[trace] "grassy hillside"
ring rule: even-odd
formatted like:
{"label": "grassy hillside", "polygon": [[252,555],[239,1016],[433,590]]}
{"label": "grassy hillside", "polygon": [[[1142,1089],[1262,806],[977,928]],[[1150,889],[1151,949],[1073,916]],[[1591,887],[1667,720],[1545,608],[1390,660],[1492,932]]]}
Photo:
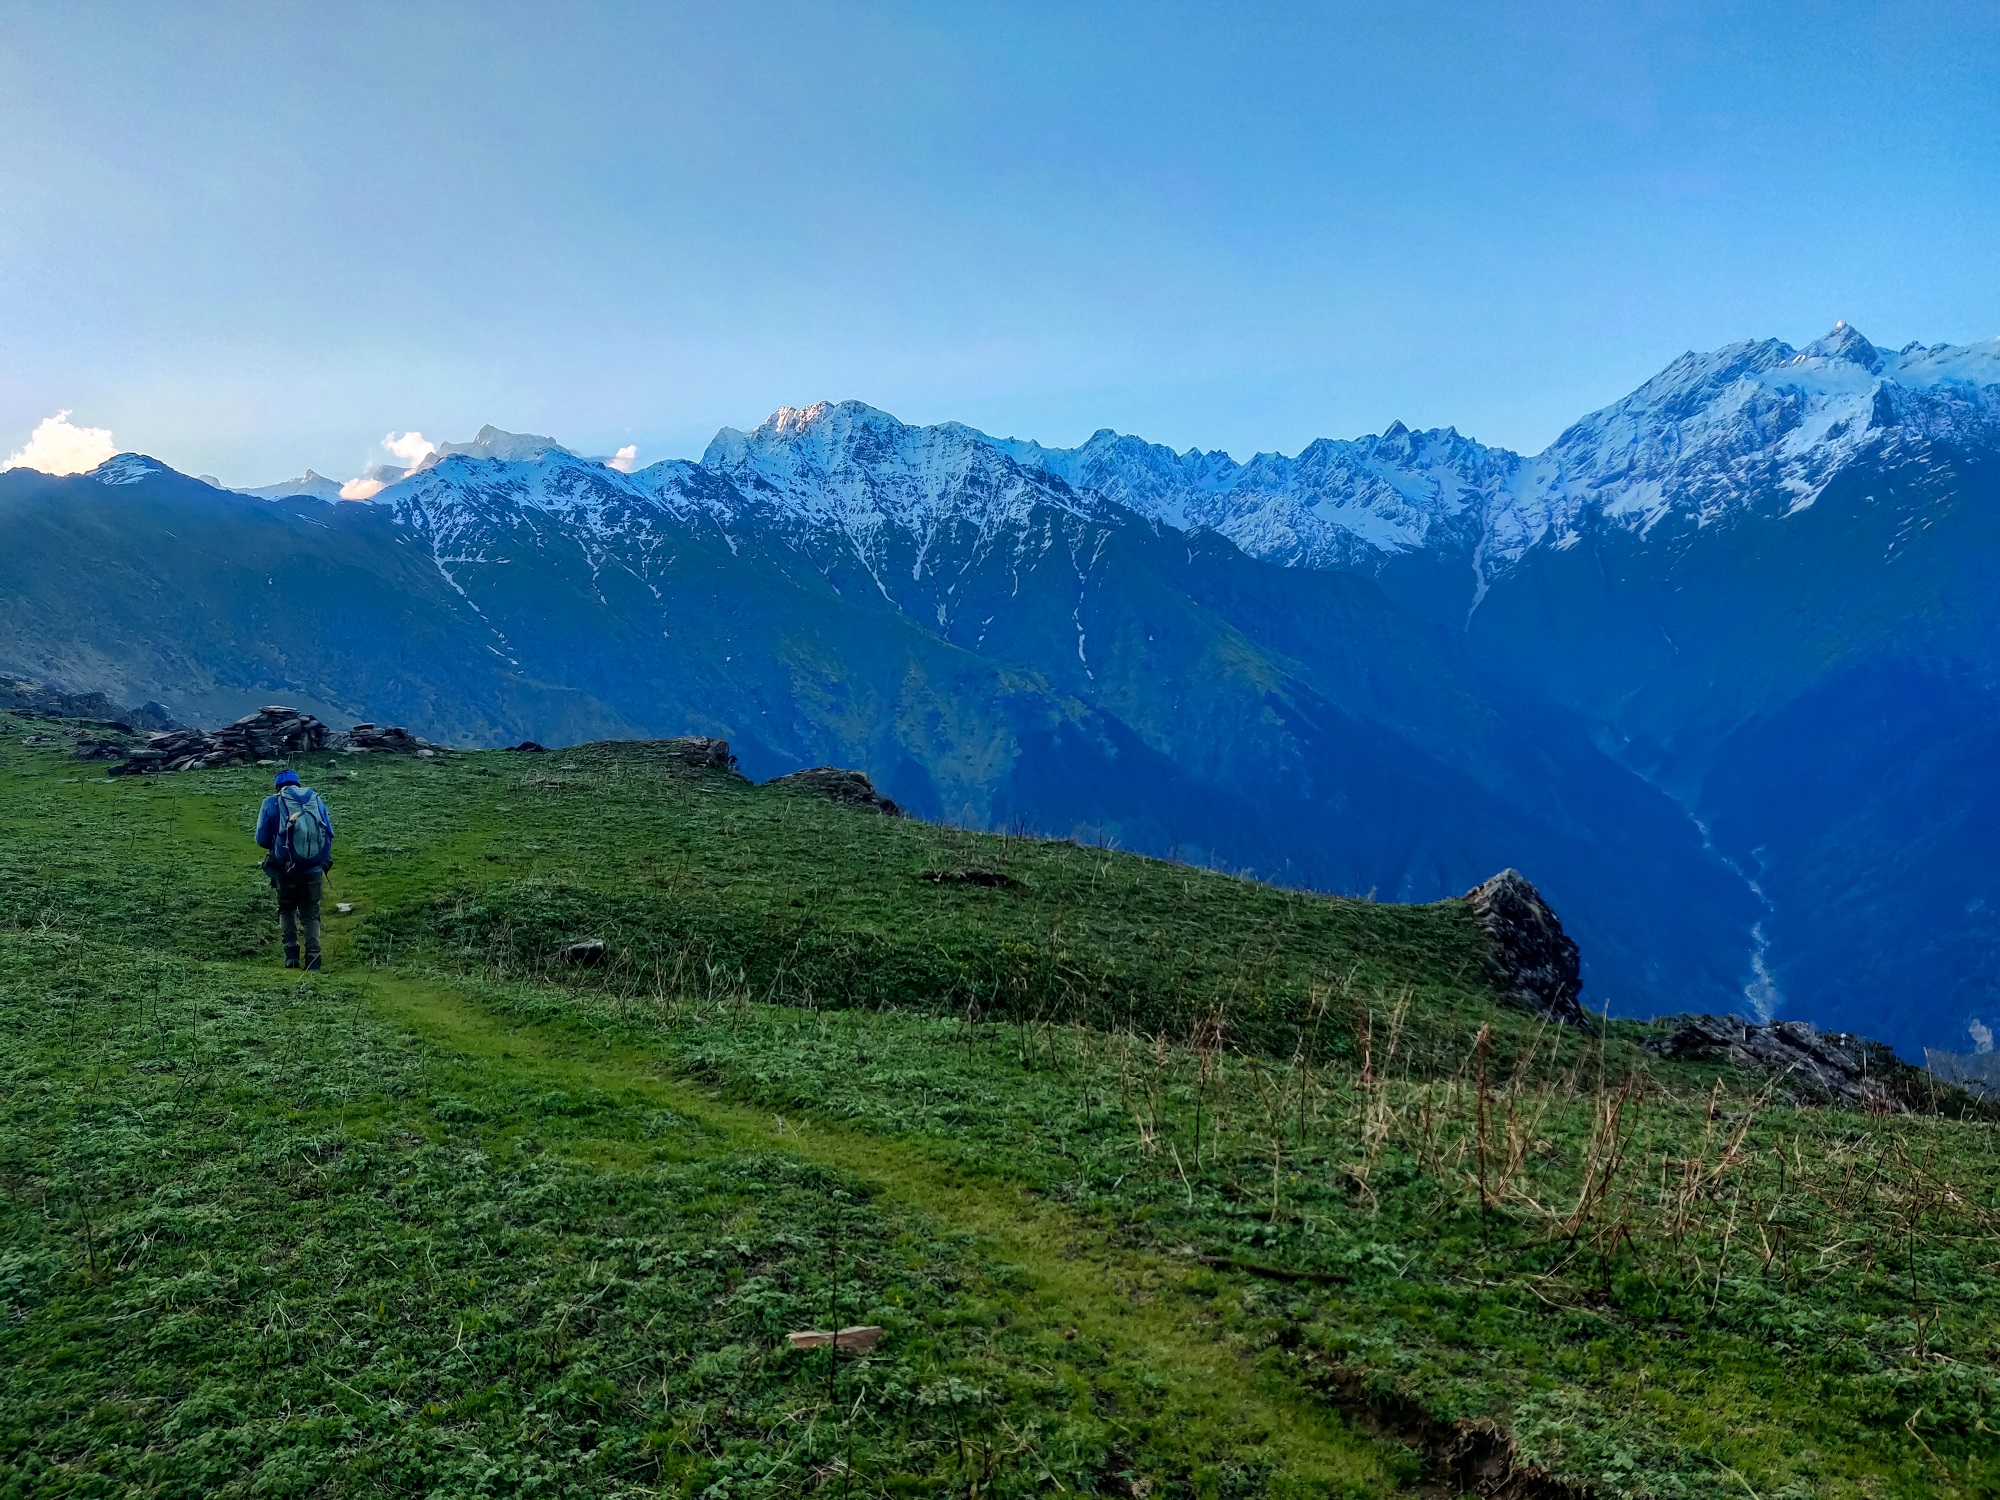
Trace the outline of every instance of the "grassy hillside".
{"label": "grassy hillside", "polygon": [[[1476,934],[1457,902],[1415,909],[1303,896],[1104,850],[902,823],[674,763],[645,745],[418,760],[322,755],[304,767],[341,824],[323,975],[284,974],[249,831],[267,769],[108,782],[39,722],[0,719],[0,1495],[1350,1495],[1458,1493],[1867,1497],[2000,1494],[2000,1168],[1990,1123],[1794,1108],[1758,1080],[1650,1062],[1623,1029],[1599,1040],[1549,1033],[1487,992]],[[855,1322],[888,1330],[867,1354],[791,1350],[786,1332]],[[610,962],[574,969],[554,954],[579,937],[604,938]]]}

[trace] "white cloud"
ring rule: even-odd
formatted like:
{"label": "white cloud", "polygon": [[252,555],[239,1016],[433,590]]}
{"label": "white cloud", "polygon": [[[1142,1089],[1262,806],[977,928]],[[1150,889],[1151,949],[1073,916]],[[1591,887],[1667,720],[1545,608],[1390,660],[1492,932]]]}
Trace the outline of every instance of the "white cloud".
{"label": "white cloud", "polygon": [[[406,473],[419,467],[436,454],[437,446],[415,430],[400,434],[391,431],[381,439],[381,446],[398,461],[401,471]],[[346,500],[369,500],[400,476],[395,466],[376,466],[364,475],[345,482],[339,490],[339,497]]]}
{"label": "white cloud", "polygon": [[30,468],[54,475],[82,473],[95,468],[118,452],[109,429],[77,427],[69,422],[69,411],[64,410],[38,424],[23,447],[0,464],[0,469]]}
{"label": "white cloud", "polygon": [[1976,1017],[1969,1023],[1968,1030],[1975,1044],[1975,1053],[1986,1054],[1993,1050],[1994,1037],[1992,1029]]}
{"label": "white cloud", "polygon": [[627,445],[620,448],[608,462],[608,466],[623,473],[632,473],[639,467],[637,458],[638,450],[637,445]]}
{"label": "white cloud", "polygon": [[423,437],[420,432],[410,431],[399,436],[393,432],[385,436],[381,443],[384,448],[403,462],[405,468],[414,468],[437,451],[436,445]]}

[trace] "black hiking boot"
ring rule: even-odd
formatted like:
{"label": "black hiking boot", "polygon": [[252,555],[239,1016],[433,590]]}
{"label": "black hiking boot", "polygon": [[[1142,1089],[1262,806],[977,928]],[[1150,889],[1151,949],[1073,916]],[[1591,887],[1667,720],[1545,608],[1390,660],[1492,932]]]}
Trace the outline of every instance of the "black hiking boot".
{"label": "black hiking boot", "polygon": [[314,953],[305,958],[304,969],[308,971],[319,971],[321,967],[321,957],[319,953]]}
{"label": "black hiking boot", "polygon": [[284,951],[284,967],[288,969],[296,969],[300,967],[300,953],[297,945],[286,945]]}

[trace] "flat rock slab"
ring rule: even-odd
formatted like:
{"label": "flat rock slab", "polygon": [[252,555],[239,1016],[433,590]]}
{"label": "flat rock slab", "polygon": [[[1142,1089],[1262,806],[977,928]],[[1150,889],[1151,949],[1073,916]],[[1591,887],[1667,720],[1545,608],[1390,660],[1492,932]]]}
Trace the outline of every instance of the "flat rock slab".
{"label": "flat rock slab", "polygon": [[844,1328],[835,1333],[813,1330],[796,1331],[787,1335],[792,1348],[801,1349],[826,1347],[830,1343],[839,1349],[865,1350],[874,1348],[883,1336],[884,1330],[881,1326],[868,1325]]}

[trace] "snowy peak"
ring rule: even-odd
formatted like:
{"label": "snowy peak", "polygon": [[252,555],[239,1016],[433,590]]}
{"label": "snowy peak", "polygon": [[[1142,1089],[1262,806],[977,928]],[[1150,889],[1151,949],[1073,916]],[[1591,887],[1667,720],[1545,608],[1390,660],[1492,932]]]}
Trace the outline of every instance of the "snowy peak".
{"label": "snowy peak", "polygon": [[1854,328],[1841,320],[1829,333],[1800,352],[1800,358],[1819,358],[1831,361],[1842,361],[1860,366],[1872,374],[1880,372],[1883,365],[1883,354]]}
{"label": "snowy peak", "polygon": [[436,451],[436,458],[459,455],[480,459],[532,463],[551,457],[575,457],[572,452],[551,438],[537,435],[506,432],[489,424],[481,427],[471,442],[440,444]]}
{"label": "snowy peak", "polygon": [[1092,508],[1057,478],[1023,467],[985,435],[957,423],[913,427],[863,402],[848,401],[780,409],[750,433],[724,428],[709,445],[701,465],[730,479],[748,495],[762,496],[797,525],[831,527],[869,551],[867,539],[887,527],[925,538],[942,525],[965,521],[985,530],[1024,516],[1037,504],[1054,504],[1076,512]]}
{"label": "snowy peak", "polygon": [[129,452],[115,455],[88,472],[87,477],[105,485],[122,485],[142,482],[157,475],[178,473],[167,465],[147,455]]}
{"label": "snowy peak", "polygon": [[[338,501],[341,497],[342,482],[326,477],[308,467],[301,477],[264,486],[238,489],[234,492],[258,498],[269,499],[305,496],[329,502]],[[402,471],[397,469],[394,477],[401,477]]]}
{"label": "snowy peak", "polygon": [[1645,529],[1670,512],[1688,515],[1703,526],[1776,494],[1792,511],[1810,504],[1834,475],[1865,456],[1889,457],[1938,442],[2000,444],[2000,341],[1968,346],[1913,346],[1888,354],[1842,322],[1822,338],[1798,351],[1776,340],[1730,345],[1711,354],[1685,354],[1634,393],[1575,424],[1527,467],[1501,557],[1546,536],[1559,543],[1585,508]]}

